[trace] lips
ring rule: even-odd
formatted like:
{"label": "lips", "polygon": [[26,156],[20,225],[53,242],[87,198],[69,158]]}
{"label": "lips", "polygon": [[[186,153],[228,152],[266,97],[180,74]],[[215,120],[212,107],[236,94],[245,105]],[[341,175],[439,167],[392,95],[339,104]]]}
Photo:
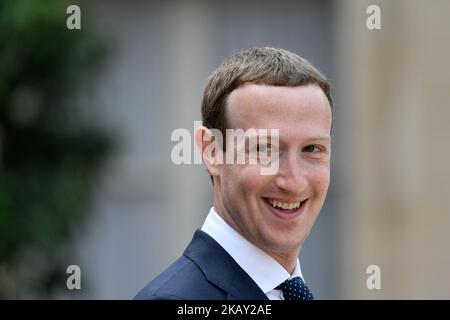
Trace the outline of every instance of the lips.
{"label": "lips", "polygon": [[283,209],[279,207],[274,207],[272,204],[274,203],[272,199],[267,198],[263,198],[263,200],[264,204],[273,215],[278,218],[283,219],[294,219],[300,215],[303,211],[309,198],[302,201],[300,201],[300,204],[298,208],[288,209]]}

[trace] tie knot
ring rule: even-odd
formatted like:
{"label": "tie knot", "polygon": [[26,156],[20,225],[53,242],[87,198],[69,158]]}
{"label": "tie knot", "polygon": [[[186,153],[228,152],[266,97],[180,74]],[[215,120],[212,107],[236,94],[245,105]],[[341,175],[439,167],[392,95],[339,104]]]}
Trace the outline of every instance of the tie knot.
{"label": "tie knot", "polygon": [[301,278],[302,277],[295,277],[286,280],[275,289],[282,290],[285,300],[315,300],[312,294],[307,286]]}

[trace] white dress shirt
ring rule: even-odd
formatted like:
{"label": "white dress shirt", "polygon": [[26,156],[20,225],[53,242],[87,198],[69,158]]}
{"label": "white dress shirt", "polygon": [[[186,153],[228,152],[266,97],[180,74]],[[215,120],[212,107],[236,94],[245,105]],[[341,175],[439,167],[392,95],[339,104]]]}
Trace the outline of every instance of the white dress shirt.
{"label": "white dress shirt", "polygon": [[271,300],[284,300],[282,291],[275,288],[286,280],[293,277],[300,276],[303,280],[299,260],[297,259],[296,267],[292,275],[272,257],[251,243],[226,223],[217,213],[212,206],[201,230],[209,235],[223,247],[237,263],[253,280],[266,295]]}

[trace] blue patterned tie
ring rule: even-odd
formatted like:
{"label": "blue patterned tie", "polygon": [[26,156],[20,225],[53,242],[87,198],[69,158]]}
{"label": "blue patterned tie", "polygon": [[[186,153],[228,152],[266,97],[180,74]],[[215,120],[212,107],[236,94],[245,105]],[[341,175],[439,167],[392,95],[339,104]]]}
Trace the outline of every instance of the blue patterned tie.
{"label": "blue patterned tie", "polygon": [[282,290],[285,300],[314,300],[314,297],[307,286],[301,278],[302,277],[295,277],[285,281],[276,288],[277,289]]}

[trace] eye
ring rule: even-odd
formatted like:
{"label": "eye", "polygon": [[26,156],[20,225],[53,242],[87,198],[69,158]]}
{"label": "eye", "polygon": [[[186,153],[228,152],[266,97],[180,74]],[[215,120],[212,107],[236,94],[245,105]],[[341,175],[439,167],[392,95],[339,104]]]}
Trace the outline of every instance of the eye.
{"label": "eye", "polygon": [[259,143],[257,147],[257,151],[258,153],[263,152],[265,152],[270,151],[271,147],[268,145],[260,144]]}
{"label": "eye", "polygon": [[309,145],[304,148],[303,149],[304,152],[309,152],[313,153],[316,152],[320,152],[321,150],[318,146],[314,145]]}

